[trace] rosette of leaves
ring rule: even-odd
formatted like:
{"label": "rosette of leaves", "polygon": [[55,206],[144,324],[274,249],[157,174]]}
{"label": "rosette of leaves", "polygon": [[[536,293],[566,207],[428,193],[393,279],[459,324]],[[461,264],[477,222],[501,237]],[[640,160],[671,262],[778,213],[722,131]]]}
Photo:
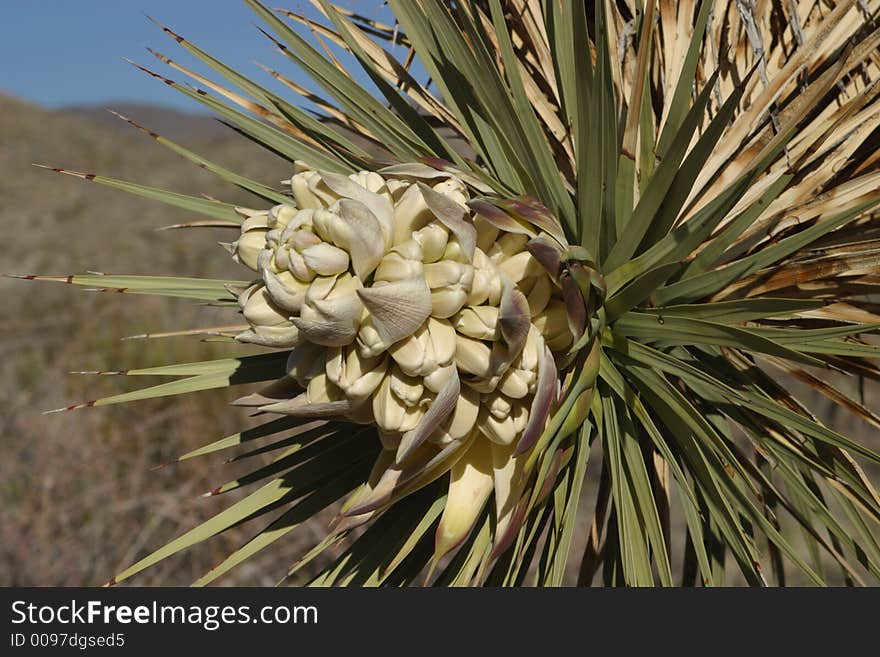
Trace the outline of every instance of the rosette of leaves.
{"label": "rosette of leaves", "polygon": [[[325,539],[291,565],[290,575],[321,557],[330,563],[311,581],[317,585],[562,585],[577,522],[590,526],[578,568],[581,585],[722,585],[730,572],[751,586],[787,582],[866,584],[880,577],[880,499],[863,465],[880,461],[877,451],[818,418],[786,381],[805,382],[875,434],[880,418],[863,400],[850,397],[834,384],[843,376],[876,382],[880,237],[878,0],[847,2],[721,0],[572,2],[555,0],[388,0],[397,23],[386,26],[320,0],[321,21],[246,0],[284,57],[307,73],[324,92],[314,94],[269,68],[284,95],[236,71],[166,27],[165,31],[226,81],[217,83],[156,52],[161,62],[194,81],[195,88],[144,70],[220,116],[243,136],[290,160],[289,181],[281,188],[245,178],[150,132],[157,141],[255,196],[250,209],[91,174],[70,173],[206,216],[192,225],[230,228],[233,257],[254,271],[242,281],[77,275],[57,281],[209,301],[243,313],[242,325],[202,331],[267,349],[261,354],[127,372],[175,377],[171,382],[88,403],[93,406],[265,381],[239,401],[266,417],[259,426],[216,441],[180,458],[207,455],[271,435],[268,443],[241,456],[274,451],[274,461],[216,489],[220,493],[262,482],[250,495],[115,576],[117,582],[246,520],[266,517],[264,528],[198,582],[212,581],[330,506],[339,512]],[[359,84],[348,66],[361,66],[376,93]],[[580,505],[590,476],[598,490]]]}

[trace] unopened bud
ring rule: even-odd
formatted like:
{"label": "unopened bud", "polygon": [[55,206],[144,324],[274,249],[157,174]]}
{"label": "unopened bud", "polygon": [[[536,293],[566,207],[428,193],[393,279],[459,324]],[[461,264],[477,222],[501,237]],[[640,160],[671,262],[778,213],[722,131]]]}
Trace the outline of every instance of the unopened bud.
{"label": "unopened bud", "polygon": [[500,326],[498,322],[499,308],[492,306],[480,306],[470,307],[464,308],[452,318],[452,323],[458,332],[468,337],[480,340],[499,340],[501,336]]}

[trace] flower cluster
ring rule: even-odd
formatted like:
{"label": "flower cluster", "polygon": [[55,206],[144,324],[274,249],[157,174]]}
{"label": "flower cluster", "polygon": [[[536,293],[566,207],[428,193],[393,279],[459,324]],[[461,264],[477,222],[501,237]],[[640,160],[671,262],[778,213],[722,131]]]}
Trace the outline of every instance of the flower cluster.
{"label": "flower cluster", "polygon": [[557,388],[554,353],[565,352],[573,343],[565,304],[558,284],[526,247],[533,232],[470,209],[468,188],[457,176],[410,164],[384,170],[347,176],[302,168],[290,179],[291,202],[263,212],[248,211],[233,252],[237,261],[258,272],[260,278],[240,294],[239,303],[250,328],[237,339],[276,348],[292,348],[288,371],[300,392],[263,410],[309,417],[339,417],[377,427],[385,449],[398,466],[420,451],[423,465],[448,449],[488,439],[495,447],[483,445],[470,451],[496,463],[511,461],[517,441],[527,429],[538,388],[543,386],[546,406]]}

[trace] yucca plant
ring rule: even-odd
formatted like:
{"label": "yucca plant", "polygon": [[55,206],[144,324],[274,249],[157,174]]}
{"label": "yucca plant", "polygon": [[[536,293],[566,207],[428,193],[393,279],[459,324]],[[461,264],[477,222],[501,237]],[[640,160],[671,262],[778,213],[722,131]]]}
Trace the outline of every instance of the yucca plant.
{"label": "yucca plant", "polygon": [[[255,196],[253,208],[62,170],[207,217],[186,225],[229,228],[232,257],[252,271],[239,281],[160,277],[80,275],[48,279],[134,293],[184,297],[226,306],[243,321],[179,333],[266,347],[265,353],[125,372],[176,377],[167,383],[71,407],[97,406],[261,381],[269,383],[236,402],[265,419],[255,427],[213,442],[180,459],[211,454],[272,436],[239,458],[274,452],[274,461],[216,489],[215,494],[269,480],[249,495],[114,577],[114,583],[240,523],[265,516],[265,527],[197,583],[209,583],[329,507],[339,511],[325,538],[293,564],[288,575],[323,562],[314,585],[561,585],[576,522],[590,524],[578,582],[614,585],[773,583],[870,583],[880,578],[880,498],[859,461],[877,464],[879,453],[822,422],[793,391],[792,381],[805,382],[876,436],[880,416],[837,386],[841,376],[876,382],[880,293],[879,0],[605,0],[388,0],[396,22],[387,26],[321,0],[313,0],[325,22],[246,0],[284,56],[312,77],[326,98],[267,68],[296,98],[286,98],[229,67],[166,27],[162,29],[238,90],[214,82],[155,52],[160,61],[195,81],[196,88],[147,72],[214,112],[240,134],[291,161],[282,188],[247,179],[150,132],[162,144]],[[345,62],[360,64],[377,92],[360,86]],[[592,508],[579,507],[586,479],[597,482]]]}

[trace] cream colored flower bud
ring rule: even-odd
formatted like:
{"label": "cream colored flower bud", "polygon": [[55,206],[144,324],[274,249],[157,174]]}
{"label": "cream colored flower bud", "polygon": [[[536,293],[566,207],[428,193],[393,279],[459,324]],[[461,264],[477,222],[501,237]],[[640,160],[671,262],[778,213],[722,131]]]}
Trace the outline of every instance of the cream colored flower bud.
{"label": "cream colored flower bud", "polygon": [[552,351],[560,351],[569,347],[572,342],[572,337],[568,322],[568,316],[566,307],[563,301],[558,299],[553,299],[543,311],[533,318],[533,325],[539,330]]}
{"label": "cream colored flower bud", "polygon": [[471,260],[462,247],[460,242],[454,238],[448,239],[448,241],[443,253],[442,259],[471,265]]}
{"label": "cream colored flower bud", "polygon": [[523,399],[533,390],[536,382],[536,374],[527,370],[522,370],[515,368],[510,368],[501,378],[498,385],[498,389],[505,395],[514,399]]}
{"label": "cream colored flower bud", "polygon": [[440,429],[432,434],[430,440],[436,444],[443,446],[454,440],[461,440],[467,437],[473,430],[478,418],[480,409],[480,394],[465,385],[461,390],[451,417],[444,422]]}
{"label": "cream colored flower bud", "polygon": [[413,407],[418,405],[422,401],[424,390],[421,378],[405,375],[399,368],[393,367],[390,377],[390,388],[393,394],[407,407]]}
{"label": "cream colored flower bud", "polygon": [[373,358],[385,352],[388,348],[379,333],[370,316],[365,313],[362,318],[356,339],[356,343],[358,352],[362,358]]}
{"label": "cream colored flower bud", "polygon": [[435,191],[442,194],[448,198],[463,206],[465,205],[468,199],[467,189],[459,178],[450,177],[437,183],[432,186]]}
{"label": "cream colored flower bud", "polygon": [[441,318],[446,318],[450,317],[460,310],[467,300],[474,280],[474,268],[470,265],[450,260],[441,260],[441,261],[424,265],[424,275],[431,292],[432,315]]}
{"label": "cream colored flower bud", "polygon": [[498,384],[499,390],[505,395],[513,399],[522,399],[534,392],[537,383],[538,367],[541,356],[541,352],[544,348],[544,340],[539,331],[532,325],[529,330],[523,350],[512,366],[504,373]]}
{"label": "cream colored flower bud", "polygon": [[495,242],[489,252],[487,252],[491,259],[497,263],[523,252],[526,244],[529,240],[529,236],[519,233],[503,233]]}
{"label": "cream colored flower bud", "polygon": [[295,314],[300,312],[306,293],[309,288],[309,284],[301,281],[288,271],[283,271],[277,274],[268,269],[263,271],[263,278],[272,301],[281,309]]}
{"label": "cream colored flower bud", "polygon": [[361,171],[357,173],[349,175],[349,179],[373,193],[384,195],[390,199],[391,195],[387,188],[385,179],[379,173],[368,171]]}
{"label": "cream colored flower bud", "polygon": [[499,304],[503,288],[500,273],[493,263],[483,251],[478,248],[475,252],[473,263],[474,271],[474,278],[466,303],[470,306],[490,305],[495,307]]}
{"label": "cream colored flower bud", "polygon": [[424,415],[424,408],[420,405],[407,406],[395,393],[392,389],[393,372],[397,368],[392,368],[392,376],[386,375],[373,397],[372,405],[374,417],[379,428],[386,431],[403,433],[415,428]]}
{"label": "cream colored flower bud", "polygon": [[261,284],[252,287],[245,291],[238,299],[245,319],[253,326],[291,326],[289,315],[279,308],[272,300],[265,286]]}
{"label": "cream colored flower bud", "polygon": [[335,246],[323,242],[303,249],[301,254],[306,266],[320,276],[331,276],[345,272],[348,268],[349,264],[349,256],[345,251]]}
{"label": "cream colored flower bud", "polygon": [[449,240],[449,234],[447,229],[435,220],[413,234],[413,238],[422,248],[422,260],[427,263],[432,263],[440,260],[443,256]]}
{"label": "cream colored flower bud", "polygon": [[428,374],[423,377],[423,382],[426,389],[436,394],[442,390],[452,376],[456,376],[456,365],[451,362],[447,365],[438,367]]}
{"label": "cream colored flower bud", "polygon": [[283,241],[295,250],[301,252],[310,247],[319,245],[325,243],[312,230],[311,224],[300,225],[296,230],[285,230],[282,236]]}
{"label": "cream colored flower bud", "polygon": [[325,369],[328,379],[345,392],[346,397],[356,404],[360,404],[368,399],[380,384],[387,371],[387,358],[382,357],[374,358],[362,358],[355,347],[328,348]]}
{"label": "cream colored flower bud", "polygon": [[348,344],[353,341],[358,331],[363,307],[357,292],[361,285],[360,280],[348,273],[333,277],[318,277],[309,287],[299,317],[292,320],[299,329],[304,338],[312,342],[326,346],[340,346]]}
{"label": "cream colored flower bud", "polygon": [[235,261],[255,271],[259,271],[258,266],[258,258],[260,253],[266,246],[266,236],[269,231],[267,222],[269,216],[264,213],[251,216],[242,223],[241,234],[238,240],[233,243],[233,257]]}
{"label": "cream colored flower bud", "polygon": [[514,426],[517,436],[519,436],[525,429],[528,423],[529,417],[529,406],[522,403],[515,403],[513,408]]}
{"label": "cream colored flower bud", "polygon": [[260,261],[261,266],[276,272],[283,270],[290,271],[299,281],[310,282],[318,275],[328,276],[341,273],[348,268],[348,253],[324,242],[314,233],[312,223],[315,210],[308,209],[298,211],[282,228],[274,229],[267,234],[267,247],[270,251],[271,257]]}
{"label": "cream colored flower bud", "polygon": [[456,341],[455,360],[456,364],[461,371],[479,378],[488,378],[492,375],[491,360],[491,349],[489,345],[482,341],[460,336]]}
{"label": "cream colored flower bud", "polygon": [[[428,376],[434,373],[437,369],[451,364],[455,356],[457,343],[455,330],[449,322],[431,317],[415,333],[391,346],[389,350],[390,354],[402,371],[412,376]],[[433,389],[437,384],[431,384]]]}
{"label": "cream colored flower bud", "polygon": [[452,324],[459,333],[468,337],[480,340],[499,340],[501,336],[500,326],[498,322],[499,308],[492,306],[479,306],[473,307],[469,306],[464,308],[458,313],[452,317]]}
{"label": "cream colored flower bud", "polygon": [[499,270],[508,276],[512,282],[517,283],[528,277],[545,275],[545,271],[529,252],[523,251],[501,261],[498,265]]}
{"label": "cream colored flower bud", "polygon": [[279,204],[270,209],[268,213],[268,227],[272,229],[283,229],[295,218],[299,215],[300,210],[298,208],[288,204]]}
{"label": "cream colored flower bud", "polygon": [[394,227],[393,242],[395,246],[411,239],[414,233],[434,220],[434,215],[429,209],[419,188],[415,185],[410,185],[402,195],[400,199],[394,207]]}
{"label": "cream colored flower bud", "polygon": [[545,273],[528,279],[520,283],[520,288],[526,296],[529,307],[530,315],[533,318],[545,309],[551,298],[553,291],[553,285],[550,279]]}
{"label": "cream colored flower bud", "polygon": [[322,239],[348,252],[351,260],[352,268],[356,275],[365,279],[376,268],[385,252],[385,237],[380,222],[367,206],[357,201],[345,199],[327,209],[314,211],[313,220],[314,230]]}
{"label": "cream colored flower bud", "polygon": [[489,251],[499,235],[500,230],[479,214],[474,217],[474,223],[477,233],[477,248],[485,253]]}
{"label": "cream colored flower bud", "polygon": [[306,403],[313,404],[340,401],[344,401],[346,398],[344,392],[329,380],[326,374],[320,373],[313,377],[308,383],[306,390]]}
{"label": "cream colored flower bud", "polygon": [[[276,206],[273,210],[279,209],[280,214],[276,213],[283,221],[274,226],[266,235],[266,248],[258,257],[258,267],[260,271],[268,269],[276,273],[286,270],[290,271],[301,280],[307,282],[313,279],[314,275],[297,253],[307,246],[318,244],[322,241],[311,230],[312,209],[295,211],[288,206]],[[270,226],[273,225],[272,216],[274,212],[270,211]]]}
{"label": "cream colored flower bud", "polygon": [[374,281],[394,282],[412,278],[420,278],[424,276],[421,247],[415,240],[410,240],[395,247],[383,257],[374,273]]}
{"label": "cream colored flower bud", "polygon": [[293,176],[290,182],[296,205],[300,208],[307,208],[316,209],[329,206],[340,198],[327,187],[319,173],[315,171],[304,171]]}
{"label": "cream colored flower bud", "polygon": [[495,393],[485,397],[482,406],[486,408],[491,415],[497,419],[502,420],[511,415],[513,408],[512,401],[502,394]]}
{"label": "cream colored flower bud", "polygon": [[309,187],[309,181],[317,177],[317,173],[313,171],[306,171],[295,175],[291,178],[290,183],[296,205],[301,208],[318,208],[323,206],[321,200]]}
{"label": "cream colored flower bud", "polygon": [[482,408],[477,422],[477,426],[483,435],[493,442],[504,445],[509,445],[519,438],[527,423],[528,417],[528,409],[522,404],[516,403],[511,405],[511,411],[500,418],[490,412],[488,408]]}

